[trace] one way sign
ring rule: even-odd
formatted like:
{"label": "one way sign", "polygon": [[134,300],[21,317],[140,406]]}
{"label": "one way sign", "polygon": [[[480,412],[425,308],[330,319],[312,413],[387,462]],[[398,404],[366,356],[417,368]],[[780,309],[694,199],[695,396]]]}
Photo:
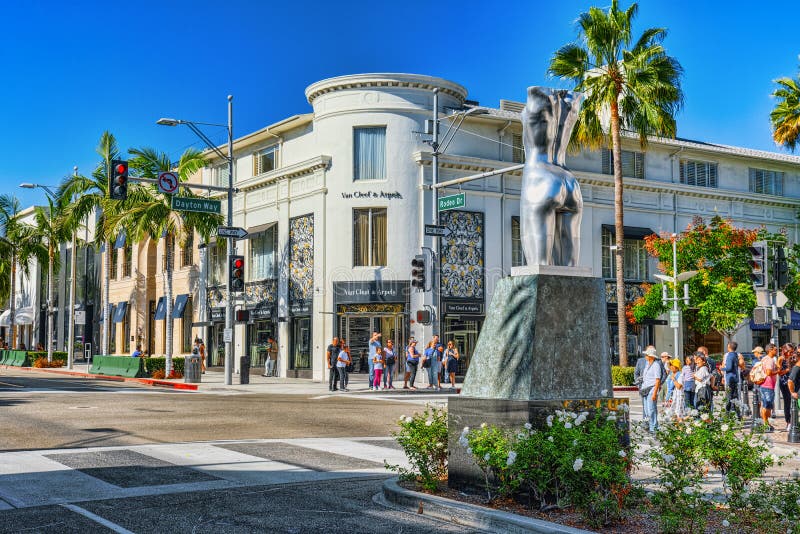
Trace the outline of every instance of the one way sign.
{"label": "one way sign", "polygon": [[246,230],[240,227],[235,227],[219,226],[217,230],[217,236],[222,237],[240,239],[244,238],[249,234]]}

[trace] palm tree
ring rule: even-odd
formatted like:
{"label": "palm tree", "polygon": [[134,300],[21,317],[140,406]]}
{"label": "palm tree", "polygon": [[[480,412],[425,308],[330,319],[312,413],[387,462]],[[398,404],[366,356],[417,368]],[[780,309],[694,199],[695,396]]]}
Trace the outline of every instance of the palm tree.
{"label": "palm tree", "polygon": [[797,79],[785,77],[774,81],[780,86],[771,95],[779,100],[770,115],[773,131],[773,138],[776,143],[794,151],[800,138],[800,74]]}
{"label": "palm tree", "polygon": [[[166,311],[165,319],[166,355],[165,371],[168,377],[172,369],[173,330],[172,326],[173,260],[172,253],[175,240],[183,242],[195,231],[206,241],[212,233],[224,221],[221,214],[175,211],[171,209],[171,196],[159,193],[155,186],[142,184],[129,188],[129,197],[132,201],[125,212],[119,212],[109,219],[116,225],[120,225],[129,230],[129,238],[135,243],[146,239],[157,240],[163,236],[165,240],[165,263],[164,272]],[[204,167],[206,163],[202,153],[194,149],[188,149],[181,156],[177,164],[173,164],[168,155],[151,148],[133,148],[128,151],[133,157],[129,161],[130,170],[139,178],[156,179],[160,172],[177,171],[180,182],[185,182],[194,174]],[[186,184],[180,188],[180,196],[194,196]]]}
{"label": "palm tree", "polygon": [[16,315],[16,293],[15,288],[18,267],[26,277],[29,277],[29,261],[35,257],[43,265],[47,260],[47,251],[42,246],[35,227],[21,222],[20,217],[20,205],[18,199],[12,195],[2,194],[0,198],[0,233],[2,237],[3,259],[8,262],[7,268],[2,269],[8,272],[9,313],[11,345],[12,349],[16,348],[17,342]]}
{"label": "palm tree", "polygon": [[[57,195],[70,203],[65,210],[65,216],[70,220],[69,224],[75,227],[79,225],[95,212],[99,214],[95,235],[95,246],[101,245],[104,247],[102,313],[103,328],[101,343],[101,355],[107,355],[109,343],[110,302],[109,291],[111,248],[110,241],[116,229],[108,224],[108,215],[123,207],[117,202],[108,201],[108,174],[111,161],[118,158],[119,152],[115,137],[106,130],[101,136],[96,151],[102,158],[90,177],[77,174],[66,177],[59,186]],[[72,309],[69,314],[75,314]]]}
{"label": "palm tree", "polygon": [[578,21],[578,41],[564,46],[554,54],[548,70],[549,74],[574,82],[574,90],[584,93],[585,97],[571,141],[573,151],[585,147],[596,149],[603,145],[612,147],[615,198],[616,268],[617,301],[620,365],[628,366],[626,339],[627,334],[623,244],[624,238],[622,158],[620,137],[622,128],[637,133],[642,147],[646,146],[648,134],[674,138],[676,131],[675,113],[682,107],[683,97],[680,85],[682,69],[678,61],[668,55],[661,43],[667,34],[664,28],[651,28],[644,31],[637,41],[633,41],[631,23],[638,10],[636,2],[623,12],[619,9],[617,0],[613,0],[607,12],[595,7],[580,15]]}
{"label": "palm tree", "polygon": [[70,229],[64,224],[69,221],[63,216],[64,204],[62,198],[53,199],[48,196],[48,207],[37,206],[34,208],[35,228],[35,236],[47,249],[48,266],[47,285],[47,356],[48,362],[52,361],[53,349],[53,296],[53,277],[58,272],[60,265],[60,245],[70,238]]}

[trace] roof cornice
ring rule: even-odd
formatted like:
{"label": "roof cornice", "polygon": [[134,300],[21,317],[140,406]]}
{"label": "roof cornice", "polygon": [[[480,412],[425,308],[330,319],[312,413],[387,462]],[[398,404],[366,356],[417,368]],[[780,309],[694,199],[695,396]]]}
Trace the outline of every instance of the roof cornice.
{"label": "roof cornice", "polygon": [[455,97],[462,105],[467,95],[467,89],[460,85],[442,78],[415,74],[393,73],[368,73],[343,76],[325,79],[314,83],[307,87],[305,93],[307,99],[310,104],[319,96],[338,90],[372,88],[409,88],[430,91],[437,87],[441,93]]}

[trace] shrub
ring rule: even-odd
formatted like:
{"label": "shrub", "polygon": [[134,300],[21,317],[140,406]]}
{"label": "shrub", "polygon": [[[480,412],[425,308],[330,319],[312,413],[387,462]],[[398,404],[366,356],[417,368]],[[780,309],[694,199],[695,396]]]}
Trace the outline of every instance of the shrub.
{"label": "shrub", "polygon": [[59,368],[65,366],[65,360],[57,359],[54,357],[52,361],[48,362],[46,357],[39,356],[33,361],[32,367],[37,368]]}
{"label": "shrub", "polygon": [[558,410],[554,416],[548,416],[546,428],[535,430],[529,423],[514,436],[487,424],[473,430],[465,428],[459,441],[475,459],[476,463],[485,472],[487,494],[506,495],[516,493],[521,489],[528,492],[529,501],[537,501],[540,510],[573,504],[590,526],[599,527],[619,520],[632,488],[628,474],[631,464],[627,448],[621,445],[624,437],[624,426],[619,426],[617,416],[602,411],[579,413]]}
{"label": "shrub", "polygon": [[[165,372],[166,362],[166,357],[148,357],[144,359],[146,371],[152,376],[153,372],[159,370],[163,373]],[[172,362],[173,372],[181,375],[182,377],[184,370],[184,357],[173,357]],[[160,377],[163,378],[164,374]]]}
{"label": "shrub", "polygon": [[426,490],[435,490],[439,483],[447,474],[448,439],[446,410],[427,405],[423,413],[416,413],[411,417],[401,416],[398,422],[401,430],[391,433],[403,449],[408,460],[411,465],[411,469],[406,469],[400,466],[385,464],[387,469],[398,472],[402,480],[413,480],[419,482]]}
{"label": "shrub", "polygon": [[151,373],[151,378],[156,379],[164,379],[165,377],[165,373],[164,369],[159,369],[152,372]]}
{"label": "shrub", "polygon": [[612,380],[612,384],[615,386],[634,386],[634,367],[630,367],[612,366],[611,372]]}
{"label": "shrub", "polygon": [[800,530],[800,482],[795,475],[792,479],[759,482],[752,490],[747,499],[746,505],[752,512],[745,514],[732,512],[731,519],[738,522],[746,529],[750,531],[758,531],[771,534],[796,533]]}

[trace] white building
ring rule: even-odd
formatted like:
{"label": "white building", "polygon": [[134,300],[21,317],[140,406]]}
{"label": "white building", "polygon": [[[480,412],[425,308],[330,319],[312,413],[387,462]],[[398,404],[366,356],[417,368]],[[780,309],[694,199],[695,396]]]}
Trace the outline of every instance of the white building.
{"label": "white building", "polygon": [[[234,340],[237,355],[251,354],[254,366],[263,363],[265,338],[273,334],[280,345],[280,375],[324,379],[324,350],[334,335],[347,338],[357,363],[374,328],[401,348],[409,336],[428,341],[433,329],[415,322],[416,311],[431,303],[429,294],[409,290],[410,262],[423,246],[432,246],[422,227],[431,221],[431,153],[424,122],[432,116],[432,90],[438,88],[442,134],[455,114],[471,107],[465,87],[440,78],[405,74],[365,74],[332,78],[312,84],[305,92],[313,111],[291,117],[235,140],[235,175],[234,224],[248,229],[250,237],[237,243],[238,253],[246,255],[247,290],[236,307],[251,310],[249,323],[236,325]],[[800,158],[693,141],[653,139],[643,153],[634,137],[624,139],[626,250],[626,275],[630,280],[630,295],[636,295],[641,283],[652,279],[656,265],[642,250],[641,237],[652,232],[679,232],[697,216],[723,215],[742,227],[788,228],[792,240],[798,240],[797,212],[800,207]],[[466,192],[466,207],[440,213],[440,223],[449,227],[450,237],[442,240],[443,276],[442,309],[444,338],[457,340],[466,368],[496,282],[523,261],[519,243],[520,170],[469,183],[440,193]],[[523,161],[519,102],[501,101],[499,107],[468,117],[440,159],[440,181],[507,167]],[[613,233],[613,181],[608,150],[568,157],[568,165],[580,179],[585,206],[581,235],[581,264],[607,280],[610,301],[614,295],[610,247]],[[211,326],[207,335],[211,364],[220,364],[224,321],[225,252],[223,242],[209,245]],[[636,326],[628,343],[634,348],[653,342],[672,352],[672,331],[659,324]],[[219,160],[202,172],[202,183],[227,186],[227,164]],[[721,350],[721,340],[709,337],[691,342],[708,344],[713,352]],[[737,334],[743,350],[753,342],[749,328]],[[616,329],[615,305],[609,301],[611,337]]]}

